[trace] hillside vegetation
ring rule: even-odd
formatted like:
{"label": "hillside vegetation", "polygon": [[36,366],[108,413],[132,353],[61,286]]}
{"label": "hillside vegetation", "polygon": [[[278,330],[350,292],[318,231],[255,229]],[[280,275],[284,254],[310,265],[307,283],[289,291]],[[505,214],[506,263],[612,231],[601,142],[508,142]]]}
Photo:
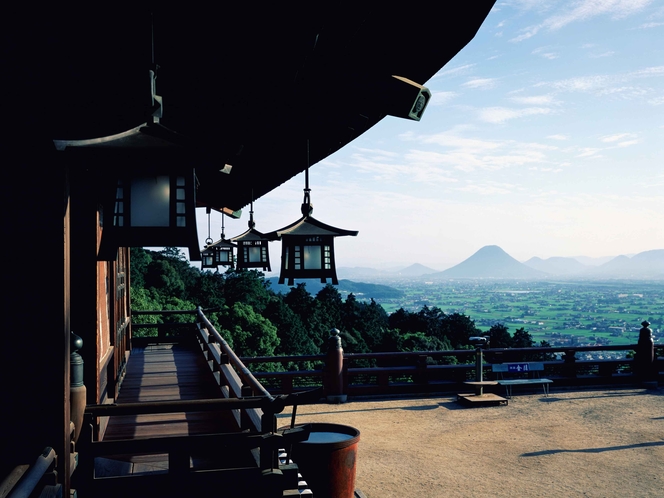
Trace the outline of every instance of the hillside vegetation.
{"label": "hillside vegetation", "polygon": [[[191,310],[202,306],[219,331],[240,356],[307,355],[324,353],[330,329],[339,328],[345,353],[442,350],[467,348],[471,337],[482,333],[471,318],[461,313],[446,314],[440,308],[424,306],[418,311],[398,310],[390,315],[372,299],[360,302],[352,292],[343,299],[336,287],[327,284],[312,297],[304,283],[299,283],[284,293],[275,293],[261,272],[228,270],[224,273],[199,270],[191,266],[177,248],[167,248],[159,252],[131,248],[131,302],[133,310]],[[521,327],[512,337],[504,326],[497,324],[492,333],[496,338],[495,347],[527,347],[535,344],[529,333]],[[165,317],[149,316],[144,321],[194,321],[192,315],[169,315]]]}

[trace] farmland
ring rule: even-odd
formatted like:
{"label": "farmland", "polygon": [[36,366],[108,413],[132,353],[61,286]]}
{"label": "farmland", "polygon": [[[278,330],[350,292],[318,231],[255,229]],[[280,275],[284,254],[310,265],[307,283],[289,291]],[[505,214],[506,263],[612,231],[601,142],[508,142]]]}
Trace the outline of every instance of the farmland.
{"label": "farmland", "polygon": [[501,323],[509,327],[510,332],[524,326],[536,341],[545,340],[554,345],[619,344],[636,344],[642,320],[648,320],[655,334],[656,342],[664,342],[664,282],[642,281],[559,281],[539,281],[458,280],[441,282],[390,282],[391,286],[404,291],[406,295],[402,299],[377,300],[390,313],[401,307],[414,312],[425,306],[437,306],[447,313],[462,313],[471,317],[480,329],[487,330],[496,323]]}

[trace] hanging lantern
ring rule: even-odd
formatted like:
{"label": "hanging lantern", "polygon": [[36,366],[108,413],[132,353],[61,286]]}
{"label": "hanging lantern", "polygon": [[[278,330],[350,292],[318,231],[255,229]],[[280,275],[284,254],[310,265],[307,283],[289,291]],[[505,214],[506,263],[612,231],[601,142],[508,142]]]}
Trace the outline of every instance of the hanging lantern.
{"label": "hanging lantern", "polygon": [[112,206],[104,206],[104,225],[99,255],[99,259],[114,259],[118,247],[171,246],[185,246],[189,248],[189,256],[191,260],[200,260],[195,215],[194,174],[193,169],[186,174],[181,172],[170,174],[157,173],[140,175],[134,175],[118,179]]}
{"label": "hanging lantern", "polygon": [[208,219],[208,236],[205,242],[205,248],[201,252],[201,265],[203,269],[210,269],[217,268],[217,264],[215,262],[215,250],[207,248],[214,242],[210,236],[210,222],[211,208],[207,207],[206,212]]}
{"label": "hanging lantern", "polygon": [[268,240],[267,236],[255,229],[255,224],[253,218],[253,202],[252,200],[250,211],[250,218],[248,223],[249,229],[240,235],[229,239],[237,244],[237,269],[243,269],[260,268],[264,271],[271,271],[269,256],[268,245]]}
{"label": "hanging lantern", "polygon": [[195,199],[196,181],[191,151],[187,146],[184,137],[158,123],[162,115],[162,98],[155,93],[156,65],[152,59],[150,72],[151,120],[139,126],[115,135],[83,140],[54,140],[55,147],[69,156],[69,161],[89,168],[93,165],[100,173],[99,177],[102,233],[97,256],[99,260],[116,260],[118,247],[166,246],[188,247],[190,260],[200,260],[195,212]]}
{"label": "hanging lantern", "polygon": [[294,284],[294,279],[320,279],[321,283],[325,283],[329,277],[333,284],[338,286],[334,253],[334,238],[340,236],[356,236],[358,232],[334,227],[321,222],[312,217],[313,207],[310,201],[310,190],[308,184],[308,167],[305,174],[304,202],[301,207],[303,217],[291,224],[281,229],[265,235],[271,239],[281,239],[282,243],[281,269],[278,283],[282,285],[287,278],[289,287]]}
{"label": "hanging lantern", "polygon": [[[236,245],[225,239],[224,228],[224,214],[222,213],[221,239],[213,243],[208,234],[205,248],[201,251],[202,263],[202,268],[216,268],[220,266],[234,267],[233,249]],[[209,230],[209,222],[210,210],[209,207],[207,211],[208,217],[208,232]]]}
{"label": "hanging lantern", "polygon": [[233,248],[237,246],[224,239],[221,239],[208,245],[201,251],[201,256],[203,261],[202,268],[214,268],[221,266],[233,267],[234,263],[233,252]]}

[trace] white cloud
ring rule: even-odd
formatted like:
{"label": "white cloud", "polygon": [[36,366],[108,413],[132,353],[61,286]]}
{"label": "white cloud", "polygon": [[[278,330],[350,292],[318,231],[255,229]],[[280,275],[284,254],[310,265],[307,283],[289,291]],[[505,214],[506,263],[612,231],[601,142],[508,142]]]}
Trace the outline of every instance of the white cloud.
{"label": "white cloud", "polygon": [[522,166],[534,164],[546,164],[550,162],[546,155],[547,151],[555,150],[558,148],[546,144],[530,143],[523,143],[512,141],[486,140],[462,137],[454,131],[450,131],[431,135],[410,138],[423,144],[434,144],[439,146],[441,151],[434,154],[424,151],[417,151],[411,150],[406,160],[411,161],[424,162],[428,161],[437,163],[439,167],[449,167],[461,172],[470,172],[478,170],[489,171],[494,171],[517,166]]}
{"label": "white cloud", "polygon": [[581,148],[581,153],[576,156],[577,157],[586,157],[597,156],[598,152],[599,152],[603,149],[595,148]]}
{"label": "white cloud", "polygon": [[600,138],[601,141],[604,142],[608,143],[617,142],[625,138],[629,138],[636,137],[636,135],[632,133],[620,133],[618,134],[611,135],[605,136]]}
{"label": "white cloud", "polygon": [[616,145],[619,147],[626,147],[637,144],[641,142],[641,140],[635,139],[633,140],[632,140],[620,142]]}
{"label": "white cloud", "polygon": [[639,28],[644,29],[649,29],[661,26],[664,26],[664,22],[647,22],[649,23],[645,23],[639,26]]}
{"label": "white cloud", "polygon": [[535,115],[543,115],[555,113],[553,109],[545,107],[530,107],[519,109],[500,107],[491,107],[482,109],[479,112],[479,119],[484,122],[496,124],[502,124],[510,120]]}
{"label": "white cloud", "polygon": [[516,103],[527,105],[551,105],[555,103],[552,95],[538,95],[540,96],[518,97],[512,97],[509,99]]}
{"label": "white cloud", "polygon": [[635,80],[639,80],[649,78],[655,78],[664,76],[664,66],[651,66],[635,71],[610,75],[597,75],[574,77],[561,80],[546,82],[541,82],[534,85],[536,87],[549,87],[558,91],[569,92],[589,92],[594,93],[600,96],[605,95],[612,95],[619,96],[626,99],[630,99],[644,96],[651,92],[650,88],[645,88],[638,86],[626,84]]}
{"label": "white cloud", "polygon": [[458,93],[451,91],[443,91],[439,92],[433,92],[432,97],[430,103],[432,105],[443,105],[447,103],[459,95]]}
{"label": "white cloud", "polygon": [[550,135],[545,138],[547,138],[555,140],[568,140],[569,138],[568,136],[560,134],[553,134],[555,135]]}
{"label": "white cloud", "polygon": [[591,54],[590,53],[589,57],[594,58],[600,58],[613,56],[616,53],[613,51],[605,51],[607,52]]}
{"label": "white cloud", "polygon": [[654,105],[660,105],[664,104],[664,96],[660,97],[659,97],[649,100],[648,103]]}
{"label": "white cloud", "polygon": [[532,53],[534,55],[538,55],[542,57],[547,59],[552,60],[559,58],[558,54],[549,50],[549,47],[540,47],[540,48],[533,50]]}
{"label": "white cloud", "polygon": [[454,76],[466,74],[477,64],[473,63],[471,64],[467,64],[447,69],[443,68],[433,77],[450,76]]}
{"label": "white cloud", "polygon": [[549,31],[553,31],[561,29],[571,23],[585,21],[591,18],[601,15],[607,15],[614,19],[620,19],[636,13],[642,10],[653,1],[651,0],[580,0],[572,2],[568,2],[553,15],[549,16],[541,23],[523,28],[521,34],[511,39],[512,42],[521,42],[534,36],[543,29]]}
{"label": "white cloud", "polygon": [[514,185],[489,182],[485,184],[470,184],[466,186],[457,188],[454,190],[480,195],[504,195],[512,193],[514,189]]}
{"label": "white cloud", "polygon": [[494,87],[496,82],[496,78],[478,78],[467,81],[460,86],[468,88],[490,89]]}

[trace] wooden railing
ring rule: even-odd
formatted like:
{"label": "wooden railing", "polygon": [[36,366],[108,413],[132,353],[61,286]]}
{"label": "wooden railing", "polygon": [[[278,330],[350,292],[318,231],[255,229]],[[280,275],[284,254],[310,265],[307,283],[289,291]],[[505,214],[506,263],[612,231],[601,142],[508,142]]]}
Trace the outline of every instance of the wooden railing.
{"label": "wooden railing", "polygon": [[[461,388],[464,381],[474,379],[476,374],[474,349],[461,350],[344,354],[344,391],[349,395],[408,394],[435,392],[453,392]],[[634,373],[634,359],[626,357],[613,359],[585,359],[576,357],[588,352],[612,352],[619,351],[632,352],[637,349],[637,345],[595,346],[503,349],[485,349],[484,378],[491,379],[491,363],[532,360],[555,354],[558,359],[544,361],[546,377],[556,379],[556,386],[579,386],[633,384],[641,384],[644,379]],[[261,370],[261,364],[288,363],[298,361],[324,361],[325,355],[302,357],[268,357],[240,358],[243,362],[252,367],[253,375],[274,393],[290,393],[325,384],[324,368],[315,370],[270,372]],[[651,381],[664,382],[664,346],[657,345],[658,354]]]}
{"label": "wooden railing", "polygon": [[[462,386],[464,381],[475,379],[475,349],[459,350],[344,354],[343,371],[344,392],[349,395],[408,394],[435,392],[454,392]],[[318,387],[327,388],[326,367],[326,355],[250,357],[238,357],[206,317],[201,308],[196,310],[198,335],[201,347],[227,397],[262,396],[296,393]],[[555,378],[557,386],[577,386],[639,384],[645,380],[634,373],[634,360],[626,354],[638,350],[638,344],[597,346],[562,346],[484,350],[485,364],[484,378],[492,378],[491,363],[530,360],[542,361],[545,355],[555,355],[556,360],[544,360],[546,377]],[[655,345],[656,358],[650,381],[664,382],[664,345]],[[584,353],[613,352],[626,352],[622,358],[610,359],[586,359],[581,357]],[[314,365],[311,369],[289,370],[293,363]],[[258,428],[258,416],[248,413],[248,422]],[[273,371],[274,364],[282,366],[281,371]],[[270,365],[270,372],[261,365]]]}

